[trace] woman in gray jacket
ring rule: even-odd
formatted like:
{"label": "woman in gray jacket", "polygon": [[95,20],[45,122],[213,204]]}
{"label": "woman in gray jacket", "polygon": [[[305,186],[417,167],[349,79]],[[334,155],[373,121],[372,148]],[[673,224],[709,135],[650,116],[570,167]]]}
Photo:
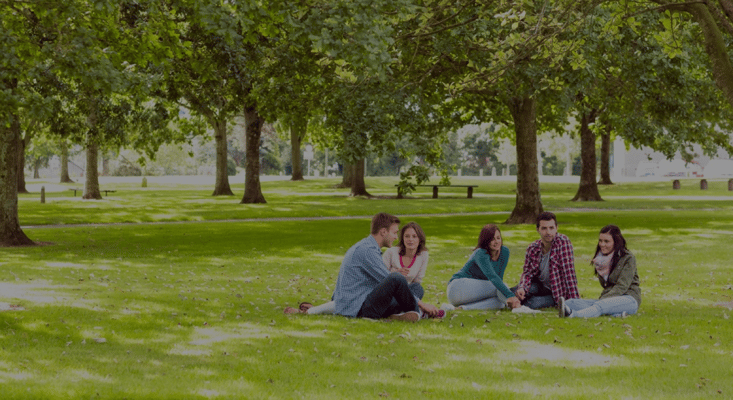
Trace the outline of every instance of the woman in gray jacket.
{"label": "woman in gray jacket", "polygon": [[598,277],[603,290],[598,300],[582,299],[568,299],[560,298],[559,311],[559,317],[579,318],[596,317],[603,315],[622,316],[631,315],[636,313],[641,302],[641,295],[635,257],[626,247],[626,241],[617,225],[607,225],[601,229],[594,259],[590,262],[595,266],[594,272]]}

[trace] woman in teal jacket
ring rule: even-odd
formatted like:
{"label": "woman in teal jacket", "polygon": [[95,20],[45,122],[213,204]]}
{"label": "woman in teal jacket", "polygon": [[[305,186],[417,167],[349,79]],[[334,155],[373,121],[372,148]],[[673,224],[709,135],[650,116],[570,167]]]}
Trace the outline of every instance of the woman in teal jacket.
{"label": "woman in teal jacket", "polygon": [[595,266],[594,272],[598,277],[603,290],[598,300],[586,299],[560,299],[559,310],[560,317],[573,317],[577,318],[596,317],[603,315],[622,316],[635,314],[638,310],[641,300],[640,281],[638,276],[635,257],[626,247],[626,241],[617,225],[607,225],[601,229],[594,259],[590,262]]}
{"label": "woman in teal jacket", "polygon": [[462,269],[452,277],[447,288],[447,296],[450,303],[454,306],[465,310],[486,309],[501,309],[507,304],[512,308],[520,307],[520,303],[514,294],[503,282],[503,277],[509,258],[509,249],[503,245],[499,228],[493,224],[488,224],[482,229],[478,240],[478,244]]}

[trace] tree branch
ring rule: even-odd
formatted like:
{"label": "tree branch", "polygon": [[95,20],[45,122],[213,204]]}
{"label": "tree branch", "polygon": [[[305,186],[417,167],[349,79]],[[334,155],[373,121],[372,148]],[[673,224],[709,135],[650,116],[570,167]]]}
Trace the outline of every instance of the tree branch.
{"label": "tree branch", "polygon": [[[713,5],[711,4],[707,4],[708,9],[710,10],[716,20],[729,34],[733,35],[733,25],[731,25],[731,15],[729,14],[727,15],[722,11]],[[721,5],[726,13],[733,10],[729,1],[725,1],[728,7],[731,7],[730,11],[725,9],[726,6],[722,4],[724,0],[720,0]]]}
{"label": "tree branch", "polygon": [[[671,3],[663,4],[657,7],[649,8],[629,14],[626,14],[622,17],[625,19],[638,15],[643,14],[649,12],[653,12],[669,10],[676,10],[678,11],[684,9],[684,7],[691,5],[700,4],[706,4],[706,0],[699,0],[695,1],[680,3]],[[661,1],[654,1],[659,4]]]}

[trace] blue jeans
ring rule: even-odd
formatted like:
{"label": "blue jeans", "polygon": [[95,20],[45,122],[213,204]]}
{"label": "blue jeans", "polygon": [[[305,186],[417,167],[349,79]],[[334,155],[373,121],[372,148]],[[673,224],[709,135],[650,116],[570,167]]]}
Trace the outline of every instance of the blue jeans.
{"label": "blue jeans", "polygon": [[565,304],[571,311],[570,317],[577,318],[586,318],[597,317],[602,315],[621,316],[624,311],[629,315],[635,314],[638,309],[638,303],[631,295],[623,295],[600,300],[584,299],[569,299],[565,301]]}
{"label": "blue jeans", "polygon": [[374,319],[385,318],[393,314],[410,311],[418,311],[417,301],[410,289],[405,277],[397,272],[393,272],[386,277],[383,281],[368,294],[357,316],[363,318],[370,318]]}
{"label": "blue jeans", "polygon": [[[525,299],[521,301],[522,305],[532,309],[547,308],[553,307],[556,305],[550,289],[545,287],[542,283],[537,280],[532,280],[529,290],[525,295]],[[515,293],[518,288],[518,285],[509,289]]]}
{"label": "blue jeans", "polygon": [[415,297],[422,300],[424,296],[424,290],[423,288],[419,282],[413,282],[408,285],[410,290]]}
{"label": "blue jeans", "polygon": [[456,307],[460,306],[466,310],[491,309],[500,309],[504,307],[506,303],[506,299],[503,295],[490,281],[470,278],[459,278],[451,281],[447,288],[447,296],[450,303]]}

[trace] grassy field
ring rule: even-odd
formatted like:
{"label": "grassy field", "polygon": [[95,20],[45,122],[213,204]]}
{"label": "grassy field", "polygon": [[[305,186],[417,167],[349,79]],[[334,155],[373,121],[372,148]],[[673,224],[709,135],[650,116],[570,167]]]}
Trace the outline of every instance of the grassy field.
{"label": "grassy field", "polygon": [[[465,190],[457,190],[437,200],[430,199],[430,188],[423,188],[407,200],[394,200],[393,180],[383,178],[366,180],[376,199],[351,199],[343,189],[332,189],[333,180],[263,183],[266,205],[238,205],[241,196],[210,198],[211,187],[192,185],[140,188],[132,183],[108,187],[119,191],[101,201],[82,201],[65,192],[47,193],[47,204],[39,204],[37,194],[23,195],[20,201],[21,222],[29,236],[48,245],[29,248],[1,249],[0,302],[24,308],[0,313],[0,392],[3,399],[155,398],[184,399],[503,398],[733,398],[733,348],[730,309],[715,304],[733,300],[729,243],[733,235],[733,198],[724,182],[712,182],[707,193],[693,187],[673,191],[669,182],[620,184],[602,189],[605,203],[573,203],[574,184],[542,184],[544,208],[558,211],[560,230],[573,240],[581,296],[595,299],[601,291],[588,264],[601,226],[613,222],[621,227],[638,261],[644,299],[638,315],[622,319],[604,317],[591,320],[559,319],[552,310],[537,315],[473,311],[453,312],[445,320],[428,320],[413,324],[346,319],[338,316],[284,316],[282,309],[303,300],[326,301],[332,292],[341,258],[350,245],[368,234],[370,214],[384,210],[419,222],[428,236],[430,263],[425,281],[426,301],[442,304],[448,279],[464,264],[484,223],[503,223],[514,203],[512,182],[465,179],[480,185],[473,200],[465,199]],[[512,254],[504,280],[512,286],[518,280],[526,246],[538,236],[533,226],[501,226],[504,239]],[[196,223],[93,225],[74,226],[70,223],[200,221]],[[245,219],[353,216],[348,219],[302,220],[241,220]]]}
{"label": "grassy field", "polygon": [[[458,213],[510,212],[514,206],[516,183],[506,180],[491,180],[487,178],[453,178],[453,184],[477,184],[473,199],[466,199],[466,188],[440,188],[439,199],[431,199],[432,188],[420,188],[406,199],[396,200],[395,178],[366,178],[368,189],[376,198],[349,198],[349,189],[335,189],[338,179],[317,179],[298,182],[284,181],[263,182],[261,187],[268,204],[242,205],[243,185],[231,182],[235,196],[212,197],[213,185],[149,183],[148,188],[141,188],[139,182],[122,182],[102,183],[102,189],[118,190],[99,201],[82,201],[80,192],[75,196],[68,188],[84,186],[79,184],[55,185],[63,190],[46,193],[46,204],[40,204],[38,192],[20,195],[20,219],[23,226],[55,224],[178,221],[204,221],[234,219],[281,218],[339,216],[365,216],[373,214],[375,207],[400,215]],[[673,191],[671,182],[639,182],[599,187],[605,201],[592,204],[570,201],[577,189],[577,184],[565,183],[541,183],[542,203],[547,210],[574,210],[588,208],[610,210],[616,209],[659,210],[686,209],[718,209],[733,210],[733,192],[727,191],[727,181],[709,181],[709,190],[701,191],[696,180],[683,181],[682,189]]]}

